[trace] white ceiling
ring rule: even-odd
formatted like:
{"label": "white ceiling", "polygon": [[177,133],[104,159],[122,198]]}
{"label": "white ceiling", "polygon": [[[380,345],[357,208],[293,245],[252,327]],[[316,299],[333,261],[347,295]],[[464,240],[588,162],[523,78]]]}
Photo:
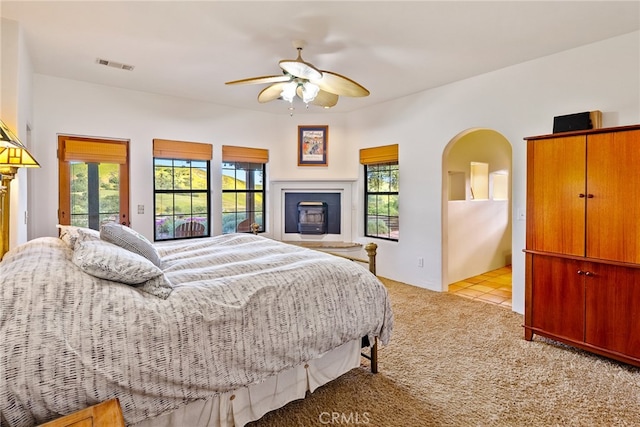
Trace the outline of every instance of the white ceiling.
{"label": "white ceiling", "polygon": [[[287,114],[288,103],[278,100],[265,104],[257,103],[257,94],[266,85],[228,86],[223,82],[244,78],[279,74],[278,60],[297,57],[291,41],[301,39],[307,42],[302,58],[321,69],[337,72],[355,80],[370,90],[371,96],[364,98],[341,97],[333,112],[346,112],[611,37],[640,29],[640,1],[630,1],[348,1],[12,1],[0,0],[1,17],[21,22],[36,73],[268,112]],[[97,57],[135,66],[134,71],[125,71],[95,64]],[[295,103],[296,113],[304,113],[304,103]],[[309,107],[317,114],[320,107]]]}

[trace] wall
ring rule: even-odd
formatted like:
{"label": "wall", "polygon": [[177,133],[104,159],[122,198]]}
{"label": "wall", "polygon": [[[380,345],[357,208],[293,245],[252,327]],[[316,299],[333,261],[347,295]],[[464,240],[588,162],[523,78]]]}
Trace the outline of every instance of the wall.
{"label": "wall", "polygon": [[[36,184],[33,193],[38,206],[34,231],[36,237],[56,234],[58,181],[56,151],[58,134],[128,139],[130,143],[131,184],[130,188],[131,226],[151,239],[153,235],[153,196],[152,139],[157,138],[212,143],[214,160],[211,164],[212,189],[221,188],[220,162],[222,145],[234,145],[269,149],[268,181],[296,178],[314,180],[329,177],[355,179],[358,167],[357,154],[348,149],[343,115],[303,115],[290,117],[284,103],[282,115],[265,114],[238,110],[216,105],[108,87],[36,74],[34,79],[37,123],[33,130],[36,147],[32,151],[43,167],[31,174]],[[297,125],[318,123],[329,124],[328,168],[297,167]],[[221,191],[216,191],[212,197],[212,212],[221,212]],[[213,234],[221,234],[221,220],[214,220]],[[144,214],[137,214],[137,205],[145,205]],[[268,216],[268,230],[272,229],[273,218]]]}
{"label": "wall", "polygon": [[[269,180],[289,180],[358,179],[353,193],[359,195],[355,205],[353,241],[367,242],[362,237],[362,195],[363,171],[358,162],[359,148],[399,143],[400,169],[400,242],[379,241],[378,271],[380,275],[434,290],[443,290],[442,227],[442,154],[448,142],[463,130],[476,127],[495,129],[513,144],[513,211],[525,208],[526,149],[522,137],[551,132],[553,116],[597,109],[603,111],[603,125],[614,126],[640,122],[640,52],[639,33],[635,32],[406,97],[342,116],[323,114],[288,117],[235,110],[225,107],[105,87],[40,75],[34,76],[35,127],[33,152],[43,168],[29,172],[34,184],[31,211],[34,218],[34,236],[55,235],[57,196],[57,168],[55,150],[57,133],[124,138],[131,139],[132,178],[131,186],[132,226],[147,236],[152,236],[152,196],[151,142],[154,137],[214,143],[214,158],[220,159],[220,145],[226,144],[268,148],[270,152]],[[329,168],[302,168],[296,166],[297,124],[329,124]],[[513,236],[514,310],[522,313],[524,298],[524,272],[523,257],[525,222],[513,220]],[[217,162],[212,163],[212,188],[219,188],[220,180]],[[213,212],[220,210],[220,194],[213,199]],[[144,215],[135,214],[138,203],[146,206]],[[424,257],[424,267],[417,267],[417,257]]]}
{"label": "wall", "polygon": [[[0,22],[1,39],[0,54],[1,61],[0,98],[0,117],[27,147],[31,150],[31,141],[27,131],[32,120],[32,67],[22,31],[18,23],[14,21],[2,18]],[[10,195],[11,199],[10,239],[10,248],[27,241],[28,235],[27,219],[29,215],[27,208],[29,198],[28,189],[30,185],[28,179],[28,172],[24,169],[20,169],[11,183]]]}
{"label": "wall", "polygon": [[[640,123],[640,32],[630,34],[602,41],[437,88],[352,113],[349,118],[349,127],[353,132],[352,143],[359,147],[399,143],[400,181],[400,239],[398,243],[380,242],[378,271],[384,276],[434,290],[443,290],[442,227],[442,197],[443,185],[442,154],[448,142],[463,130],[476,127],[492,129],[503,135],[513,146],[512,192],[513,212],[526,207],[526,148],[523,137],[551,133],[554,116],[597,109],[603,111],[603,126],[613,126]],[[512,243],[513,257],[513,310],[522,313],[524,308],[524,271],[525,221],[514,219]],[[417,267],[417,257],[424,257],[424,267]]]}
{"label": "wall", "polygon": [[443,255],[449,257],[443,260],[443,284],[445,285],[492,270],[503,267],[511,263],[511,223],[510,200],[473,200],[470,191],[469,175],[471,162],[480,162],[488,164],[490,174],[497,171],[506,171],[511,177],[511,146],[505,138],[497,132],[485,129],[475,129],[464,132],[449,143],[444,152],[445,173],[452,171],[463,171],[466,175],[466,200],[447,201],[448,190],[443,192],[443,243],[448,249]]}

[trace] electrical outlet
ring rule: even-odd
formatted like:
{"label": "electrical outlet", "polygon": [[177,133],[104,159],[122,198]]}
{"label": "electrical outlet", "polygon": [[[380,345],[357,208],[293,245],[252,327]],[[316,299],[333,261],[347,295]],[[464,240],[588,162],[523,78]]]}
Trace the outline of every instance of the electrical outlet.
{"label": "electrical outlet", "polygon": [[138,214],[144,214],[144,205],[139,204],[138,207]]}
{"label": "electrical outlet", "polygon": [[424,267],[424,259],[425,258],[419,257],[417,259],[417,266],[420,267]]}

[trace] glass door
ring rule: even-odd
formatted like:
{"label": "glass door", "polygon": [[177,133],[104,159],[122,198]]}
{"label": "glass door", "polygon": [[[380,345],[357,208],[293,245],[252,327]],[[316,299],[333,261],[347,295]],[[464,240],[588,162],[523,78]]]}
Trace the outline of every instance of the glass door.
{"label": "glass door", "polygon": [[59,224],[71,225],[99,230],[100,224],[109,221],[116,221],[124,225],[130,225],[128,208],[128,141],[101,140],[73,137],[59,137]]}

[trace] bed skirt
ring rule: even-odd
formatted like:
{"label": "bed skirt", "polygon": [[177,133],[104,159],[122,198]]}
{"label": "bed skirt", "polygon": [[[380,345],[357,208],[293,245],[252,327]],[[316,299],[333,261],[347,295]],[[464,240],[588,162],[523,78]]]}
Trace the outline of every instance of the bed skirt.
{"label": "bed skirt", "polygon": [[218,395],[210,399],[194,401],[170,413],[134,424],[133,427],[241,427],[248,423],[259,419],[268,412],[281,407],[294,400],[304,398],[307,391],[312,392],[319,387],[360,365],[361,340],[354,340],[326,353],[321,357],[294,368],[289,369],[260,383]]}

